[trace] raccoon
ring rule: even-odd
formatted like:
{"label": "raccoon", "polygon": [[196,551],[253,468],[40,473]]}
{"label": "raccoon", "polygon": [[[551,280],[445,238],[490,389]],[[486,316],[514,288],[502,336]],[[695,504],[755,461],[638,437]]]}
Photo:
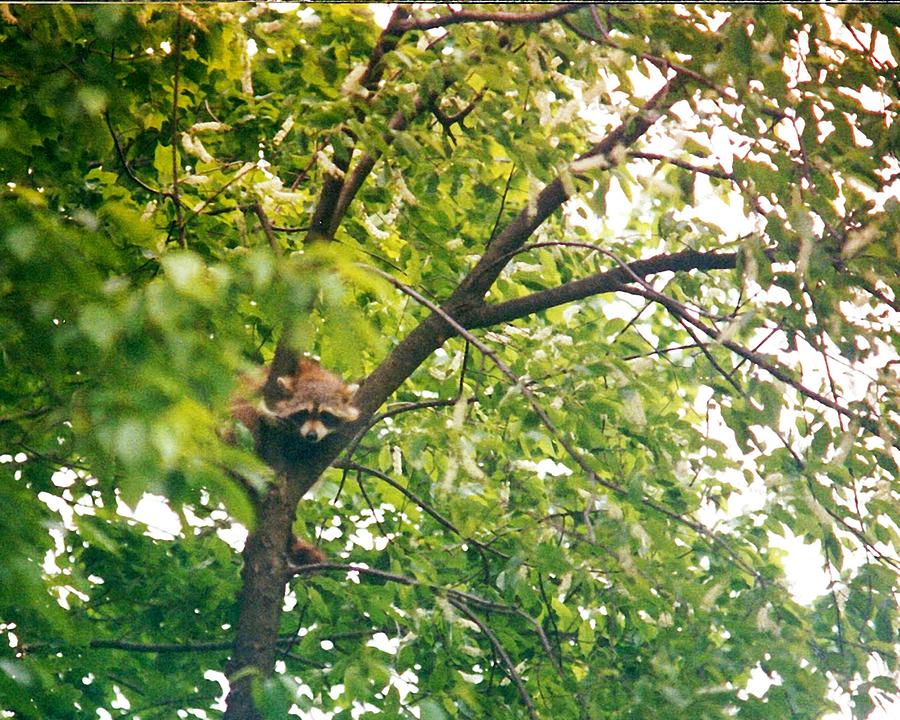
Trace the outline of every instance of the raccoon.
{"label": "raccoon", "polygon": [[275,469],[282,470],[302,459],[314,445],[346,423],[359,419],[360,410],[352,403],[357,386],[347,384],[339,377],[321,367],[319,363],[309,358],[300,358],[293,372],[277,377],[275,382],[276,398],[267,403],[262,394],[266,379],[244,378],[239,392],[232,404],[232,416],[250,431],[258,455]]}
{"label": "raccoon", "polygon": [[356,386],[345,384],[343,380],[323,368],[316,362],[308,358],[301,358],[293,375],[278,377],[276,383],[283,393],[283,397],[275,401],[271,411],[275,417],[294,426],[301,440],[308,442],[318,442],[344,423],[355,421],[359,416],[359,410],[352,404]]}

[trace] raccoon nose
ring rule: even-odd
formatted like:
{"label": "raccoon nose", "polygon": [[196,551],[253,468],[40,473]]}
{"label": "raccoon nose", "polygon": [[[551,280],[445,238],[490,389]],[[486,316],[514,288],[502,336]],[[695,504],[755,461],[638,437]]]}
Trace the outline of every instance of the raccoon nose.
{"label": "raccoon nose", "polygon": [[317,442],[321,439],[318,432],[315,428],[310,428],[308,429],[301,430],[301,437],[305,440],[313,442]]}

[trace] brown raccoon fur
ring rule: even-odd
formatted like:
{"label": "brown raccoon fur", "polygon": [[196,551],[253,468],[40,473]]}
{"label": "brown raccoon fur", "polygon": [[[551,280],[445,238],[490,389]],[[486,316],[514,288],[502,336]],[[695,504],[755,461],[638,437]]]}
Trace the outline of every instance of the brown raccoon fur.
{"label": "brown raccoon fur", "polygon": [[342,425],[359,419],[359,409],[352,403],[356,386],[348,385],[339,377],[321,367],[318,362],[308,358],[300,358],[293,372],[277,377],[275,382],[276,396],[267,403],[262,391],[266,381],[245,379],[244,386],[232,405],[233,417],[249,429],[253,437],[256,451],[264,461],[279,470],[285,469],[308,453],[312,445],[320,441]]}
{"label": "brown raccoon fur", "polygon": [[301,566],[322,563],[327,561],[327,557],[321,549],[314,545],[293,535],[288,554],[288,560],[291,566]]}

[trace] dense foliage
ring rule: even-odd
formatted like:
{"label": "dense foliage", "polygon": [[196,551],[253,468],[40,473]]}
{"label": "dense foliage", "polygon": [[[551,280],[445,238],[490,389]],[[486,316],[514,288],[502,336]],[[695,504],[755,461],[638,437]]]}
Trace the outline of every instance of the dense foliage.
{"label": "dense foliage", "polygon": [[[0,496],[0,711],[22,718],[222,716],[222,672],[240,684],[229,717],[242,717],[250,690],[263,717],[282,718],[292,704],[346,718],[364,708],[390,718],[819,718],[845,704],[862,719],[897,689],[898,411],[898,64],[900,11],[890,6],[400,6],[134,5],[10,5],[0,9]],[[249,636],[259,558],[284,562],[259,533],[268,516],[253,494],[313,484],[274,475],[240,442],[225,444],[229,397],[241,372],[270,361],[279,345],[318,355],[326,366],[363,383],[363,432],[340,437],[317,458],[330,467],[300,501],[292,531],[320,543],[330,562],[304,569],[276,594],[273,637]],[[821,558],[828,591],[806,605],[793,600],[777,537],[810,544]],[[161,497],[174,515],[133,511]],[[262,540],[249,544],[241,577],[243,527]]]}

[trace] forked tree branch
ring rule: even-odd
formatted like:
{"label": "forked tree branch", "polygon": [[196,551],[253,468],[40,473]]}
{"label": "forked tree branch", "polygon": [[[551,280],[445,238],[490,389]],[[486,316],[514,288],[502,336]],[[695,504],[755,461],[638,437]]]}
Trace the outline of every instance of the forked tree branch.
{"label": "forked tree branch", "polygon": [[[563,177],[558,177],[538,193],[532,206],[524,209],[498,234],[472,270],[457,287],[441,308],[451,317],[467,319],[471,313],[482,306],[485,295],[513,254],[524,245],[538,227],[570,197]],[[381,364],[365,381],[356,396],[358,404],[364,415],[372,414],[421,364],[435,350],[455,333],[439,314],[434,313],[407,335]],[[578,159],[603,158],[609,167],[615,164],[614,156],[620,148],[631,146],[662,116],[662,112],[676,99],[676,93],[686,82],[682,76],[677,76],[664,85],[635,115],[625,121]]]}
{"label": "forked tree branch", "polygon": [[[459,335],[464,338],[495,365],[523,395],[543,425],[569,456],[594,483],[607,489],[622,497],[628,498],[631,494],[628,489],[610,480],[606,480],[597,474],[582,454],[558,428],[540,404],[528,385],[522,381],[496,353],[468,331],[454,318],[416,291],[381,271],[372,269],[397,288],[438,315]],[[647,495],[642,495],[639,500],[643,505],[672,520],[691,529],[704,538],[713,546],[723,549],[737,566],[760,582],[765,582],[761,575],[743,561],[734,549],[720,537],[709,530],[696,520],[673,511]]]}
{"label": "forked tree branch", "polygon": [[[339,172],[326,174],[306,237],[307,242],[332,238],[335,210],[345,183],[345,175],[349,167],[353,150],[352,142],[343,154],[336,153],[333,162]],[[389,21],[372,50],[366,67],[358,81],[360,86],[370,92],[376,89],[385,69],[384,58],[397,46],[405,30],[400,23],[408,17],[408,12],[403,5],[397,5]]]}

